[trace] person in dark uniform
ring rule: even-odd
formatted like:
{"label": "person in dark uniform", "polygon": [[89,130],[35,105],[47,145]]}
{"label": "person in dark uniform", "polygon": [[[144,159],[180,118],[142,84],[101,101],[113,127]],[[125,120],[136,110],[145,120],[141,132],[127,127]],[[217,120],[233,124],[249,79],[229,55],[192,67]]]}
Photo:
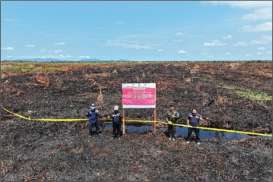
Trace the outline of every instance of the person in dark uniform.
{"label": "person in dark uniform", "polygon": [[188,140],[190,140],[192,133],[193,132],[194,132],[196,137],[195,138],[196,143],[199,144],[200,144],[199,131],[199,129],[194,127],[199,126],[200,122],[204,120],[200,114],[198,114],[196,109],[192,109],[192,111],[188,116],[187,121],[187,125],[193,126],[188,128],[188,134],[186,138],[188,144],[190,141]]}
{"label": "person in dark uniform", "polygon": [[178,119],[179,119],[179,114],[173,106],[171,106],[170,111],[169,110],[167,114],[168,130],[169,140],[171,140],[175,141],[175,137],[176,129],[175,125],[172,124],[176,124]]}
{"label": "person in dark uniform", "polygon": [[[92,104],[90,107],[90,109],[88,113],[87,114],[88,119],[89,123],[88,122],[89,129],[89,133],[92,137],[94,134],[98,134],[99,132],[99,127],[98,123],[99,115],[98,111],[96,109],[95,104]],[[95,131],[93,130],[95,127]]]}
{"label": "person in dark uniform", "polygon": [[120,108],[116,105],[115,107],[114,105],[114,114],[113,112],[112,117],[113,133],[113,138],[118,138],[122,135],[121,132],[122,134],[121,129],[121,124],[122,118],[120,113],[118,109]]}

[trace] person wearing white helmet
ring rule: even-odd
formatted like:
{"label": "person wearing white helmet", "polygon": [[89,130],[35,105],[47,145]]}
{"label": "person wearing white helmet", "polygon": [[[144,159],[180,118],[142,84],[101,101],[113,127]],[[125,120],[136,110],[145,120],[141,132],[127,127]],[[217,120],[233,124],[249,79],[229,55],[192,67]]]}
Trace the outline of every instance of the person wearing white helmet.
{"label": "person wearing white helmet", "polygon": [[[89,133],[92,137],[94,134],[98,134],[99,132],[99,127],[98,122],[99,114],[97,110],[96,111],[96,107],[95,104],[91,104],[89,112],[87,114],[88,119],[89,123],[88,124],[89,128],[88,126],[89,130]],[[92,130],[95,128],[95,131]]]}
{"label": "person wearing white helmet", "polygon": [[187,121],[187,125],[188,125],[192,126],[188,128],[188,134],[186,138],[187,143],[191,142],[189,141],[191,137],[192,133],[193,132],[194,132],[196,137],[195,138],[196,143],[199,144],[200,144],[199,132],[199,128],[194,128],[199,125],[200,121],[204,120],[200,114],[198,114],[196,109],[192,109],[192,111],[188,116]]}
{"label": "person wearing white helmet", "polygon": [[112,117],[113,133],[113,138],[118,138],[122,135],[121,130],[121,123],[122,119],[121,115],[119,111],[119,107],[120,106],[116,105],[114,107],[114,114],[113,112]]}

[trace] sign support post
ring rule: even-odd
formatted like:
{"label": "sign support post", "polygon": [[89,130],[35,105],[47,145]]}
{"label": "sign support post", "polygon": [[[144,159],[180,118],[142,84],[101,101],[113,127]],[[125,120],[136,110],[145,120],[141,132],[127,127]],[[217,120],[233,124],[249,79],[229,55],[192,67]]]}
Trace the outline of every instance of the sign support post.
{"label": "sign support post", "polygon": [[154,115],[153,120],[153,132],[155,135],[156,131],[156,127],[157,117],[156,112],[156,108],[154,108],[154,110],[153,117]]}
{"label": "sign support post", "polygon": [[153,122],[152,120],[153,133],[157,132],[156,131],[156,120],[157,122],[156,113],[156,83],[122,83],[122,109],[123,107],[122,114],[123,117],[122,122],[123,131],[122,129],[123,134],[125,134],[125,109],[135,108],[136,109],[144,108],[147,109],[153,108]]}
{"label": "sign support post", "polygon": [[122,134],[125,135],[125,111],[123,107],[122,112]]}

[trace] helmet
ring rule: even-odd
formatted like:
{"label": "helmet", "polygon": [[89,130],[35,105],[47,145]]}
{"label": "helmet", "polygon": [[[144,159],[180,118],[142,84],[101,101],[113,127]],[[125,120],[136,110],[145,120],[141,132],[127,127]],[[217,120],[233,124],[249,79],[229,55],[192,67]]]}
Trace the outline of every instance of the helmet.
{"label": "helmet", "polygon": [[120,106],[116,105],[114,107],[114,111],[118,111],[119,107]]}
{"label": "helmet", "polygon": [[197,110],[196,109],[192,109],[192,113],[195,114],[197,113]]}
{"label": "helmet", "polygon": [[93,102],[90,107],[91,111],[92,110],[96,109],[95,104]]}

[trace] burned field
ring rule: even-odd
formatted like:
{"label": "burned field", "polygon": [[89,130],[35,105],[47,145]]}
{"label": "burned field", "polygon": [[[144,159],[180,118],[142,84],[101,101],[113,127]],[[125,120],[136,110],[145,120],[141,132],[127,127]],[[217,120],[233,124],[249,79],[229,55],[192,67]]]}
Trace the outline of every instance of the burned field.
{"label": "burned field", "polygon": [[[174,105],[182,116],[181,123],[185,124],[185,118],[193,106],[209,121],[205,126],[268,133],[272,133],[271,121],[272,117],[272,64],[268,62],[238,63],[181,63],[177,62],[153,63],[105,63],[101,64],[75,63],[68,64],[56,63],[10,63],[4,62],[2,66],[1,93],[1,105],[21,114],[37,118],[84,118],[90,103],[96,102],[105,120],[111,112],[113,106],[121,102],[121,83],[140,82],[155,82],[157,86],[157,118],[163,121],[170,105]],[[266,181],[272,181],[272,149],[271,138],[252,137],[236,141],[223,141],[219,143],[214,139],[204,140],[200,146],[193,144],[188,144],[182,139],[172,142],[168,141],[164,134],[159,132],[155,134],[128,134],[120,140],[112,140],[110,129],[106,129],[100,137],[90,138],[84,125],[80,123],[47,123],[27,122],[13,117],[1,110],[0,135],[0,178],[4,181],[122,181],[230,181],[238,180],[243,181],[259,180]],[[151,119],[152,111],[139,109],[125,111],[128,118]]]}

